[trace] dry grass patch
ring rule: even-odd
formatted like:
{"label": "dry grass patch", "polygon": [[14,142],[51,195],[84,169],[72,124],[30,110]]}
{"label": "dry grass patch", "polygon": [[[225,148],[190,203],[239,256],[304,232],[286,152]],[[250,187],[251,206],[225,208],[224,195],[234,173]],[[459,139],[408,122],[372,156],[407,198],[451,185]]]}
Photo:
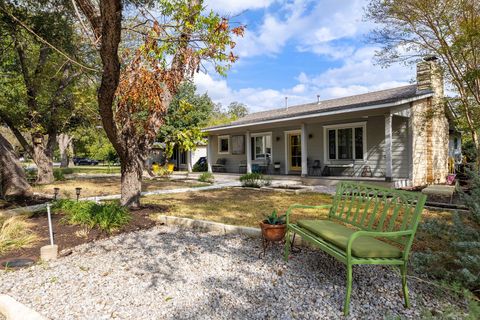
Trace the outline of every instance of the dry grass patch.
{"label": "dry grass patch", "polygon": [[[156,215],[166,215],[211,221],[234,225],[258,227],[258,223],[275,209],[280,213],[284,213],[290,205],[297,203],[309,205],[318,205],[331,204],[332,200],[331,195],[316,193],[303,193],[297,194],[232,188],[227,189],[168,195],[150,196],[142,199],[143,203],[161,205],[164,209]],[[422,251],[429,250],[436,251],[441,249],[451,240],[449,235],[444,233],[432,233],[426,228],[419,227],[413,246],[414,250]],[[429,210],[424,210],[420,224],[425,224],[433,221],[437,221],[448,224],[453,224],[452,213]],[[293,221],[300,219],[318,219],[327,218],[328,210],[296,210],[292,216]]]}
{"label": "dry grass patch", "polygon": [[[73,180],[57,181],[48,185],[40,185],[34,186],[34,191],[42,193],[53,194],[53,188],[57,187],[60,188],[60,198],[76,198],[75,187],[81,187],[81,197],[103,196],[107,195],[120,194],[120,177],[103,177],[101,178],[78,178]],[[207,184],[188,181],[179,181],[164,179],[157,179],[155,180],[144,180],[142,186],[142,191],[147,191],[171,189],[202,186]]]}
{"label": "dry grass patch", "polygon": [[[205,191],[200,192],[168,195],[163,195],[146,197],[142,199],[143,203],[152,204],[163,205],[165,209],[159,214],[213,221],[228,224],[258,227],[258,223],[262,220],[275,209],[281,214],[285,212],[290,205],[297,203],[311,205],[317,205],[330,204],[332,200],[330,195],[315,193],[304,193],[298,194],[269,191],[245,190],[233,188],[219,190]],[[298,219],[307,218],[326,218],[328,210],[297,210],[293,216],[294,221]]]}
{"label": "dry grass patch", "polygon": [[5,217],[0,217],[0,255],[2,255],[9,251],[16,249],[28,247],[35,243],[39,239],[30,229],[31,225],[27,222],[23,216],[15,216],[7,218]]}

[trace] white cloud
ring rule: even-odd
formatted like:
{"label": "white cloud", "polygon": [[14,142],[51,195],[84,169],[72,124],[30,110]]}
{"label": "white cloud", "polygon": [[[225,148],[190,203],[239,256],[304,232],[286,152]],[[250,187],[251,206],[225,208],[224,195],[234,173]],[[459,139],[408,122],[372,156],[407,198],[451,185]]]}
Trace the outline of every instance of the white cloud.
{"label": "white cloud", "polygon": [[205,3],[207,9],[211,9],[217,12],[224,14],[236,14],[246,10],[253,10],[258,9],[265,8],[271,5],[275,0],[214,0],[206,0]]}
{"label": "white cloud", "polygon": [[397,65],[386,69],[373,64],[372,60],[376,47],[367,47],[356,50],[341,66],[329,69],[319,74],[311,75],[302,72],[292,80],[294,84],[290,87],[277,90],[265,88],[256,88],[248,87],[235,90],[230,87],[226,79],[222,78],[214,78],[208,74],[201,73],[196,75],[195,82],[199,93],[207,92],[213,101],[227,105],[233,101],[245,103],[252,112],[275,108],[284,107],[284,97],[288,96],[289,105],[294,105],[316,101],[316,95],[320,94],[322,100],[360,94],[409,84],[415,74],[413,69]]}
{"label": "white cloud", "polygon": [[[251,58],[252,63],[255,56],[280,54],[286,46],[293,46],[298,52],[309,52],[317,54],[320,59],[336,60],[336,65],[318,74],[308,74],[309,65],[305,65],[305,71],[298,74],[291,82],[290,86],[279,89],[256,87],[233,88],[229,86],[228,79],[213,77],[208,74],[199,74],[195,77],[198,93],[207,92],[214,101],[227,105],[234,100],[247,104],[252,112],[284,106],[284,97],[288,96],[289,105],[292,105],[316,101],[316,95],[320,94],[322,100],[364,93],[408,84],[415,74],[413,69],[395,64],[386,70],[372,63],[376,47],[358,45],[357,39],[372,26],[362,21],[363,8],[367,0],[295,0],[291,1],[282,1],[279,8],[275,7],[275,13],[267,9],[257,27],[247,28],[244,38],[237,39],[236,53],[242,58]],[[245,0],[226,2],[225,8],[232,11],[245,9],[266,8],[276,1],[255,1]],[[207,3],[220,3],[216,1],[207,1]],[[235,77],[236,73],[231,73],[229,77]],[[241,73],[241,68],[235,70]]]}
{"label": "white cloud", "polygon": [[365,0],[328,0],[322,1],[296,0],[292,2],[284,2],[281,9],[264,15],[262,23],[255,29],[247,28],[244,38],[237,39],[237,52],[240,57],[251,57],[261,55],[270,55],[279,53],[290,42],[294,43],[299,51],[309,51],[321,55],[325,55],[335,59],[339,59],[345,56],[345,52],[351,52],[352,48],[340,45],[332,46],[331,42],[336,40],[353,37],[366,30],[369,26],[361,21]]}

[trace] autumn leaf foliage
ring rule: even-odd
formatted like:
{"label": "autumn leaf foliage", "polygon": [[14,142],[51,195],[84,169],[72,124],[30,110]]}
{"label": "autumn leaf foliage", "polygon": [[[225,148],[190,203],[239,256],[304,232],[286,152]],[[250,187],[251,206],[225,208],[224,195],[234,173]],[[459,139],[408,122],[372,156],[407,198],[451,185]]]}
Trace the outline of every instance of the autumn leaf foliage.
{"label": "autumn leaf foliage", "polygon": [[126,49],[123,54],[123,66],[116,95],[115,119],[120,136],[131,137],[137,137],[136,142],[142,149],[149,148],[164,120],[168,106],[183,81],[190,78],[201,69],[202,61],[212,64],[217,72],[223,75],[238,58],[232,51],[235,46],[232,36],[239,37],[243,36],[244,26],[230,27],[229,20],[212,12],[204,15],[201,1],[161,1],[160,18],[152,23],[149,31],[144,33],[143,44],[137,48],[132,50]]}

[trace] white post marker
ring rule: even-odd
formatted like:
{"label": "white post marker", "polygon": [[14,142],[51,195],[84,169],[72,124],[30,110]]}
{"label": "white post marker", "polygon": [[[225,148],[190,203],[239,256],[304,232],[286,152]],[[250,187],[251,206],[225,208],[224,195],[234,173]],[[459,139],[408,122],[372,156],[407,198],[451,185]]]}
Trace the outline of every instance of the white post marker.
{"label": "white post marker", "polygon": [[58,246],[54,244],[53,235],[53,230],[51,216],[51,209],[50,204],[47,204],[47,212],[49,231],[50,241],[50,245],[48,245],[41,247],[40,252],[41,250],[41,259],[45,261],[53,260],[57,258],[58,252]]}
{"label": "white post marker", "polygon": [[53,234],[53,230],[51,216],[51,209],[50,204],[47,204],[47,208],[48,222],[49,229],[50,241],[51,246],[55,245],[54,244]]}

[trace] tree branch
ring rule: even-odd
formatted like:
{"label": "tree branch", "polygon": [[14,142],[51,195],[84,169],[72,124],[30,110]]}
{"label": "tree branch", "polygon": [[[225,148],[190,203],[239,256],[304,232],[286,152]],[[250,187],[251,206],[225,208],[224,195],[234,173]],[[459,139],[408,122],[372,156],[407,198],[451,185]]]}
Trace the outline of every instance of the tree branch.
{"label": "tree branch", "polygon": [[3,112],[0,109],[0,120],[2,120],[10,129],[24,149],[32,158],[33,154],[33,149],[32,147],[27,141],[23,135],[20,131],[15,125],[13,121]]}

